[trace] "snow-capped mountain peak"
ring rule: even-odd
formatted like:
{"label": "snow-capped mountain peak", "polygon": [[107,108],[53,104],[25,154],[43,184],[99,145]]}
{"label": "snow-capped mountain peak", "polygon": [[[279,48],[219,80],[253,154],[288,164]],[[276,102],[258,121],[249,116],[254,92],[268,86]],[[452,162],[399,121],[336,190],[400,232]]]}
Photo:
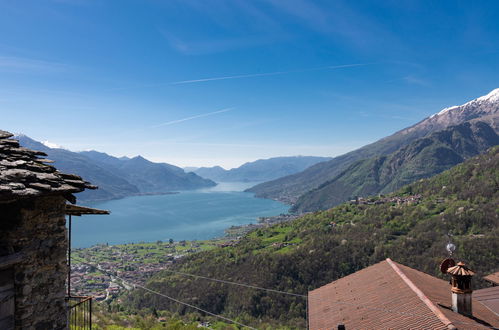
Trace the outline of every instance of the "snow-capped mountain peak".
{"label": "snow-capped mountain peak", "polygon": [[499,103],[499,88],[497,88],[485,95],[470,101],[462,105],[448,107],[443,109],[439,112],[430,116],[429,119],[430,119],[441,116],[447,113],[453,112],[454,110],[459,111],[463,111],[465,107],[472,106],[478,106],[484,103]]}
{"label": "snow-capped mountain peak", "polygon": [[447,107],[443,109],[439,112],[438,113],[431,116],[430,118],[444,114],[449,111],[451,111],[460,107],[456,105],[456,106]]}
{"label": "snow-capped mountain peak", "polygon": [[486,95],[483,96],[476,99],[476,101],[482,101],[495,102],[499,102],[499,88],[496,88]]}
{"label": "snow-capped mountain peak", "polygon": [[499,88],[493,90],[486,95],[477,98],[458,106],[447,107],[416,124],[399,132],[406,134],[413,133],[419,136],[423,136],[428,133],[444,129],[450,126],[461,124],[468,121],[477,120],[486,122],[498,132],[499,132]]}

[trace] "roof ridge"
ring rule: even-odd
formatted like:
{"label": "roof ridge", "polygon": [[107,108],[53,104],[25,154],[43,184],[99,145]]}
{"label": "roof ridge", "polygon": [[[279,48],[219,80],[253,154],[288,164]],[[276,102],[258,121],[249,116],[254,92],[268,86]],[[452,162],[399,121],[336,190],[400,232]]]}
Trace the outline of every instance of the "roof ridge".
{"label": "roof ridge", "polygon": [[438,308],[420,289],[416,286],[390,258],[385,259],[393,269],[408,286],[420,299],[435,315],[448,329],[458,329]]}

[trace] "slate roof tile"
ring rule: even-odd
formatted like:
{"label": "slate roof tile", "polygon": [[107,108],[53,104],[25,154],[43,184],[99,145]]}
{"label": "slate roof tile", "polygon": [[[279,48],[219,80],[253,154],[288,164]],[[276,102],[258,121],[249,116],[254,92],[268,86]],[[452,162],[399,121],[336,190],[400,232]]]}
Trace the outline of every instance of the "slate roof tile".
{"label": "slate roof tile", "polygon": [[33,197],[52,194],[63,195],[74,203],[74,197],[70,194],[80,192],[86,189],[94,189],[98,188],[85,181],[80,177],[74,174],[67,174],[59,172],[55,167],[47,164],[50,160],[39,158],[39,156],[47,156],[45,153],[28,149],[20,146],[18,141],[10,138],[14,135],[0,129],[0,200],[11,200],[19,198]]}

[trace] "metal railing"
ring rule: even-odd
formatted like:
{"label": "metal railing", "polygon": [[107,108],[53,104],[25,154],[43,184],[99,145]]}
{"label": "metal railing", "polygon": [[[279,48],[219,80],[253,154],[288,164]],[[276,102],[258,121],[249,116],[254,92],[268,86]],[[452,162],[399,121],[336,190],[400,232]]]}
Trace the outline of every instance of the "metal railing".
{"label": "metal railing", "polygon": [[70,330],[92,330],[92,297],[80,296],[71,296],[66,298],[68,305],[68,321]]}

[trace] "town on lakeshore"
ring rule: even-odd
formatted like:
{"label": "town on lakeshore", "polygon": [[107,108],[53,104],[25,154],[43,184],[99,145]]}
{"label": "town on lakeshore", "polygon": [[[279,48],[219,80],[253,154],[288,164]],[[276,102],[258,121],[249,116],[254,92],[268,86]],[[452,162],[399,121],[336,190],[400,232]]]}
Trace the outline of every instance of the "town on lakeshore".
{"label": "town on lakeshore", "polygon": [[234,241],[231,239],[216,239],[208,241],[180,241],[176,242],[172,240],[167,242],[158,241],[153,243],[134,243],[118,245],[99,244],[89,248],[72,249],[71,285],[76,295],[85,296],[93,296],[97,301],[112,300],[118,297],[123,290],[131,289],[133,284],[143,285],[153,274],[170,266],[177,260],[192,253],[210,249]]}
{"label": "town on lakeshore", "polygon": [[162,270],[167,269],[181,258],[197,252],[209,250],[218,247],[234,246],[244,235],[253,230],[296,219],[299,215],[287,214],[282,214],[275,216],[258,218],[258,223],[231,227],[226,229],[224,237],[207,240],[199,240],[189,241],[185,240],[175,241],[171,238],[167,241],[145,242],[112,245],[106,244],[100,244],[87,248],[72,249],[71,260],[71,290],[80,296],[92,296],[98,301],[106,301],[111,302],[119,299],[120,294],[133,288],[135,284],[144,285],[151,276]]}

